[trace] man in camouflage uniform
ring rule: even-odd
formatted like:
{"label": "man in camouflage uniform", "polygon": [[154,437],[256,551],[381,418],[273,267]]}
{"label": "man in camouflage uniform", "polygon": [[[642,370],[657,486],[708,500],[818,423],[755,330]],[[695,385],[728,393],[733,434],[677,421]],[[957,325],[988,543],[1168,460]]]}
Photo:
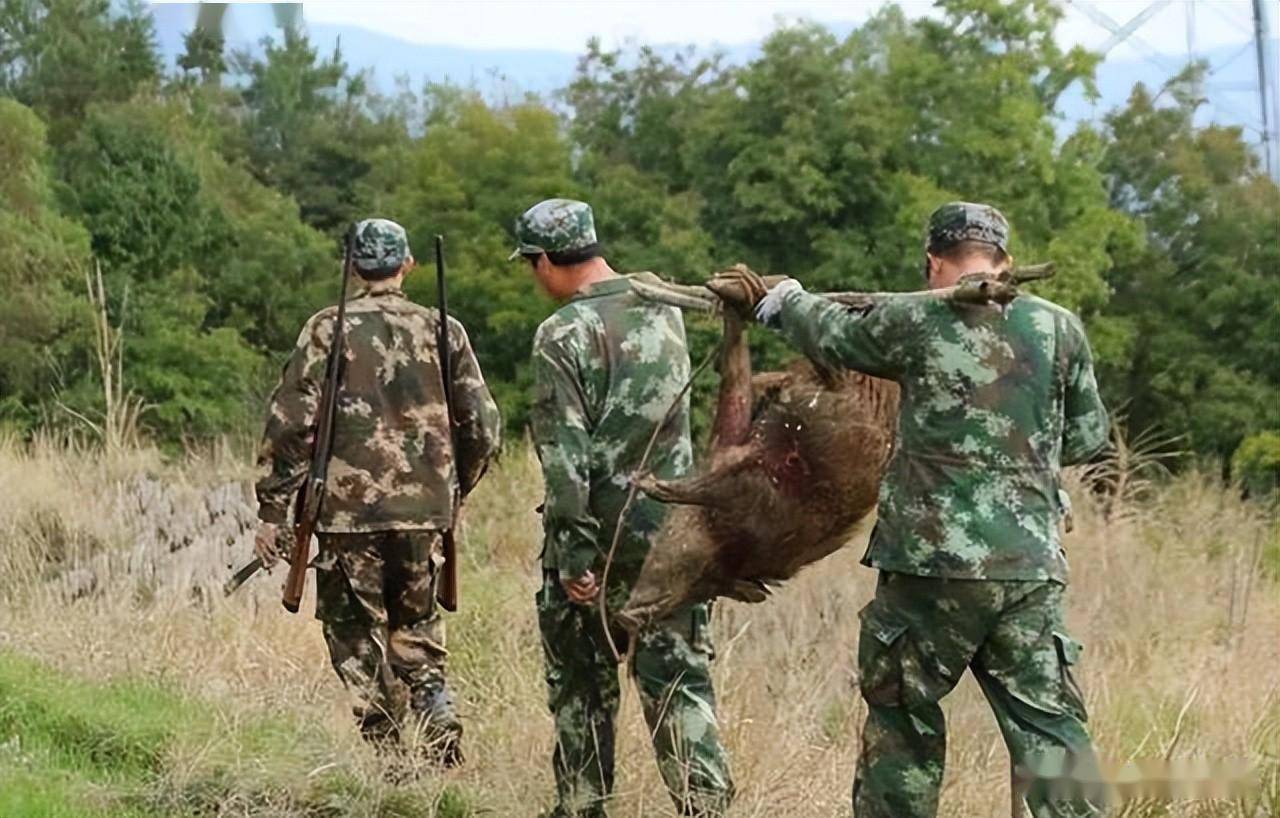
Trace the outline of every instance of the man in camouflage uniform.
{"label": "man in camouflage uniform", "polygon": [[[326,491],[318,522],[317,609],[334,669],[357,701],[355,712],[362,734],[380,747],[391,747],[407,731],[418,733],[431,757],[449,766],[460,761],[458,742],[461,730],[445,680],[445,626],[436,602],[436,583],[443,560],[441,532],[453,525],[455,488],[464,496],[476,485],[498,448],[500,420],[462,325],[450,318],[448,333],[455,401],[455,448],[451,441],[438,354],[439,312],[407,300],[400,283],[415,266],[403,227],[384,219],[368,219],[356,225],[352,255],[358,288],[347,304],[345,356]],[[255,549],[268,568],[285,549],[277,529],[289,520],[291,504],[308,470],[317,409],[338,309],[331,306],[314,315],[305,325],[273,395],[258,463],[269,471],[257,485],[261,525]]]}
{"label": "man in camouflage uniform", "polygon": [[[683,476],[692,464],[687,397],[680,397],[690,371],[682,317],[677,309],[646,302],[633,293],[629,277],[617,275],[600,255],[590,206],[581,202],[554,198],[531,207],[515,223],[519,245],[511,257],[524,256],[541,286],[554,298],[568,302],[537,329],[532,356],[536,383],[531,425],[545,480],[543,583],[536,600],[556,742],[553,764],[559,803],[549,815],[564,818],[603,816],[613,782],[616,716],[620,694],[617,668],[595,603],[603,591],[611,611],[621,609],[664,517],[664,506],[641,496],[631,506],[603,589],[605,563],[632,476],[654,431],[678,398],[678,409],[661,429],[646,469],[664,480]],[[726,757],[719,740],[709,665],[712,658],[707,605],[690,607],[637,634],[631,666],[664,781],[682,815],[721,815],[733,794]],[[625,631],[611,630],[619,651],[628,649]]]}
{"label": "man in camouflage uniform", "polygon": [[[1088,343],[1079,319],[1067,310],[1037,297],[1021,295],[1006,307],[953,304],[926,292],[884,297],[867,308],[850,309],[808,293],[790,278],[768,291],[754,273],[728,273],[758,318],[816,361],[896,381],[902,389],[897,446],[882,482],[877,523],[863,563],[881,570],[875,598],[862,612],[858,657],[861,693],[869,708],[852,796],[856,818],[921,818],[935,815],[945,759],[945,721],[939,702],[970,668],[991,705],[1016,767],[1062,772],[1062,767],[1094,765],[1083,700],[1071,674],[1082,647],[1067,634],[1063,622],[1063,596],[1069,572],[1060,542],[1059,468],[1089,458],[1105,444],[1109,422],[1097,391]],[[934,211],[927,231],[925,270],[930,289],[952,286],[966,275],[998,272],[1012,263],[1007,253],[1008,224],[992,206],[954,202]],[[1041,785],[1025,795],[1034,816],[1097,815],[1097,808],[1083,801],[1057,800]]]}

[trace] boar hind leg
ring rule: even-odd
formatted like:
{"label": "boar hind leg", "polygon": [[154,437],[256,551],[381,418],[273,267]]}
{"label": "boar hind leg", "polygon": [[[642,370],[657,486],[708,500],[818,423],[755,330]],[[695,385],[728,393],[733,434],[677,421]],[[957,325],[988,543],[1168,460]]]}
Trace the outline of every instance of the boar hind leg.
{"label": "boar hind leg", "polygon": [[716,453],[712,460],[712,467],[707,473],[682,480],[660,480],[649,474],[635,481],[638,488],[653,499],[672,504],[724,507],[729,508],[733,502],[741,502],[739,481],[731,479],[734,474],[756,464],[759,458],[755,446],[738,446]]}
{"label": "boar hind leg", "polygon": [[712,452],[747,442],[750,432],[752,392],[750,354],[745,335],[745,324],[743,319],[731,310],[726,310],[724,316],[724,340],[719,362],[720,386],[711,440]]}

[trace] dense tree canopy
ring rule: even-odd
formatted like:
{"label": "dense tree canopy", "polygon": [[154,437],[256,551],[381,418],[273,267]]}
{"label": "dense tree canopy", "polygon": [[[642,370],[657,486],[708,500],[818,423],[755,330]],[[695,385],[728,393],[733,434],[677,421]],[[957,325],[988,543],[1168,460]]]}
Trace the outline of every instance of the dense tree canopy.
{"label": "dense tree canopy", "polygon": [[[125,383],[149,406],[141,418],[148,431],[168,441],[208,438],[254,427],[262,398],[304,319],[336,291],[338,238],[351,218],[377,214],[402,221],[423,267],[430,267],[434,234],[446,235],[454,309],[465,323],[514,433],[523,428],[528,390],[527,354],[533,330],[553,307],[536,292],[523,264],[506,262],[512,218],[540,197],[573,196],[591,200],[611,262],[691,282],[733,261],[796,276],[817,288],[914,288],[920,286],[921,227],[932,208],[952,197],[993,202],[1011,217],[1018,260],[1057,262],[1058,276],[1037,289],[1085,317],[1108,398],[1134,429],[1184,435],[1188,448],[1266,474],[1280,429],[1280,301],[1277,297],[1279,195],[1236,128],[1195,127],[1194,68],[1164,89],[1135,88],[1127,104],[1098,123],[1063,135],[1055,105],[1062,90],[1077,81],[1091,89],[1095,55],[1057,47],[1052,35],[1062,12],[1048,0],[939,0],[940,20],[910,20],[890,5],[845,38],[812,24],[780,27],[749,62],[733,65],[714,54],[640,46],[616,52],[588,42],[574,78],[555,98],[492,102],[473,89],[433,84],[381,98],[336,50],[325,55],[296,29],[249,52],[227,54],[216,32],[192,31],[174,75],[163,75],[146,10],[134,4],[114,13],[107,1],[0,0],[0,156],[9,172],[0,182],[0,275],[12,295],[0,309],[0,422],[23,431],[56,418],[55,404],[87,415],[99,407],[85,274],[97,264],[107,285],[110,319],[124,334]],[[432,276],[424,269],[406,284],[413,298],[433,300]],[[691,320],[696,355],[713,343],[715,327]],[[763,337],[755,354],[769,364],[790,353]]]}
{"label": "dense tree canopy", "polygon": [[40,407],[53,395],[73,349],[88,338],[85,304],[77,297],[84,292],[83,276],[89,255],[88,236],[83,228],[58,212],[54,200],[44,125],[33,112],[11,99],[0,99],[0,161],[5,169],[0,178],[0,284],[7,296],[0,300],[0,422],[27,428],[39,421]]}
{"label": "dense tree canopy", "polygon": [[1127,355],[1110,360],[1116,366],[1109,383],[1114,400],[1129,400],[1130,421],[1142,427],[1156,426],[1187,433],[1196,449],[1228,457],[1246,436],[1263,428],[1280,429],[1280,226],[1280,190],[1258,170],[1258,161],[1234,129],[1193,127],[1192,117],[1198,102],[1194,95],[1196,67],[1168,85],[1172,104],[1158,105],[1146,88],[1136,87],[1126,107],[1108,116],[1102,167],[1108,178],[1112,206],[1141,223],[1148,245],[1115,276],[1109,313],[1124,330]]}
{"label": "dense tree canopy", "polygon": [[60,143],[76,130],[89,103],[127,99],[138,86],[159,79],[159,59],[155,51],[152,20],[134,3],[124,15],[111,15],[109,0],[0,0],[0,92],[38,110]]}

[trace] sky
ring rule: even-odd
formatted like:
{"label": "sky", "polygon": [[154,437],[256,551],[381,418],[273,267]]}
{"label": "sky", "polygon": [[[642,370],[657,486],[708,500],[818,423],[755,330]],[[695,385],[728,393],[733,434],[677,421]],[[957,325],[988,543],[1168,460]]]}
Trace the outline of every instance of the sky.
{"label": "sky", "polygon": [[[781,20],[809,19],[830,24],[860,24],[884,3],[876,0],[565,0],[336,0],[303,3],[306,21],[356,25],[418,42],[477,48],[535,48],[578,52],[589,37],[598,35],[607,46],[620,44],[630,38],[649,43],[741,44],[761,40]],[[1203,50],[1248,40],[1252,35],[1251,0],[1175,0],[1167,4],[1137,31],[1137,38],[1116,48],[1112,57],[1148,57],[1152,52],[1186,57],[1188,21],[1194,15],[1194,49]],[[1066,15],[1057,33],[1062,44],[1097,47],[1111,35],[1071,2],[1065,2]],[[1091,6],[1122,25],[1148,7],[1151,0],[1095,0]],[[896,0],[910,17],[935,13],[929,0]]]}

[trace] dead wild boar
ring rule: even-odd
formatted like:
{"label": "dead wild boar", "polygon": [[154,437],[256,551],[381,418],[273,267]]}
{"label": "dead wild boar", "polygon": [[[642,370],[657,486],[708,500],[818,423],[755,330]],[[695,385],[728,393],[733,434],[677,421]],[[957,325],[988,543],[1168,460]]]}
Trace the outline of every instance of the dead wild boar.
{"label": "dead wild boar", "polygon": [[[842,547],[876,505],[880,478],[890,452],[897,421],[898,385],[851,371],[832,373],[802,359],[784,371],[752,375],[744,322],[730,310],[724,310],[724,343],[719,360],[721,380],[708,457],[702,473],[676,482],[642,477],[636,483],[649,497],[675,504],[618,619],[628,629],[659,619],[688,603],[725,596],[747,601],[764,600],[768,588]],[[698,309],[696,288],[673,288],[667,293],[645,293],[652,298]]]}
{"label": "dead wild boar", "polygon": [[[890,454],[896,429],[899,397],[897,384],[851,371],[831,372],[805,359],[782,371],[752,375],[743,319],[720,306],[715,279],[705,287],[634,284],[643,296],[685,308],[724,312],[724,344],[720,357],[721,381],[707,462],[701,474],[673,482],[640,476],[636,485],[651,497],[675,505],[644,564],[626,605],[616,617],[629,630],[661,618],[684,605],[721,596],[754,602],[765,599],[769,588],[844,546],[877,504],[879,483]],[[1007,306],[1019,293],[1018,285],[1053,275],[1052,263],[969,276],[953,287],[931,291],[929,295],[958,304]],[[824,297],[855,309],[871,307],[884,294],[830,293]]]}

